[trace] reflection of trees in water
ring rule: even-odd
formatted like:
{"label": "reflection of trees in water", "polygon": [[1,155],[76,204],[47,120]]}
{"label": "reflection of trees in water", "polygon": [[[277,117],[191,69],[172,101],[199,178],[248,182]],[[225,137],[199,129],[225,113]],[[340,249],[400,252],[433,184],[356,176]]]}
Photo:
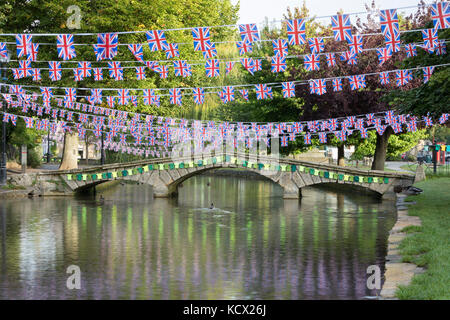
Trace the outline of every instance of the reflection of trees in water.
{"label": "reflection of trees in water", "polygon": [[[218,299],[244,298],[283,299],[354,298],[371,294],[366,289],[366,269],[368,265],[381,262],[385,253],[387,230],[392,227],[393,217],[383,203],[364,198],[358,199],[329,191],[304,189],[302,201],[288,201],[266,195],[280,192],[273,183],[237,179],[201,177],[186,181],[177,200],[151,199],[151,192],[144,186],[119,186],[113,191],[104,192],[105,202],[99,205],[87,200],[58,199],[35,202],[31,207],[26,207],[29,202],[8,208],[7,227],[14,229],[13,236],[9,233],[6,252],[10,265],[6,273],[14,278],[17,274],[27,272],[27,266],[13,264],[11,260],[20,260],[17,253],[24,249],[15,240],[32,231],[39,235],[44,221],[53,233],[41,233],[58,244],[55,255],[46,258],[53,267],[33,279],[37,284],[34,295],[60,298],[81,297],[85,298]],[[71,264],[78,264],[82,271],[82,290],[76,293],[65,290],[65,268]],[[29,245],[33,248],[36,259],[42,263],[42,242],[32,240]],[[213,212],[195,209],[208,207],[213,199],[217,208],[223,208],[233,213]],[[25,296],[25,288],[17,288],[17,296]],[[17,286],[16,282],[8,281],[7,287]],[[48,287],[54,288],[54,293],[47,293]],[[53,212],[56,207],[65,214]],[[206,181],[210,181],[211,187],[206,187]],[[0,290],[0,296],[8,295]]]}

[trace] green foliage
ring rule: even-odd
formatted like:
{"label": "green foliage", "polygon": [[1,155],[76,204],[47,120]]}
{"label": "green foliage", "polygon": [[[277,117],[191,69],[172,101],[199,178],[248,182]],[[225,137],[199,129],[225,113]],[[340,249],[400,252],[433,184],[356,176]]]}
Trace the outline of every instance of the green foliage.
{"label": "green foliage", "polygon": [[[414,132],[402,133],[398,135],[392,134],[389,138],[387,152],[387,158],[394,158],[413,148],[419,141],[419,140],[427,138],[426,130],[421,130]],[[375,151],[376,145],[376,137],[377,133],[374,131],[369,131],[369,135],[367,139],[363,139],[359,144],[356,144],[356,148],[352,158],[356,160],[360,160],[364,157],[369,157],[373,156]]]}
{"label": "green foliage", "polygon": [[[447,112],[450,104],[450,83],[448,80],[450,77],[450,70],[449,66],[436,68],[429,82],[407,90],[398,89],[386,95],[383,100],[387,102],[393,107],[404,113],[409,113],[417,115],[426,115],[430,113],[438,118],[442,113]],[[419,48],[417,57],[407,58],[397,66],[401,69],[446,64],[450,63],[450,54],[441,55],[431,54]],[[422,42],[423,40],[420,32],[413,32],[401,36],[405,43]],[[448,39],[450,36],[450,29],[438,30],[438,39]],[[414,76],[421,80],[423,76],[423,70],[420,68],[413,72]],[[428,21],[424,28],[433,28],[432,21]]]}

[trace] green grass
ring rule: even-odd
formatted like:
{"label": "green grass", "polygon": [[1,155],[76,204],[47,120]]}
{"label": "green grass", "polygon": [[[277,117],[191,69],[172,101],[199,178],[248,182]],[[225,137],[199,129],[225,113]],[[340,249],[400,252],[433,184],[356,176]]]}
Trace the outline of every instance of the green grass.
{"label": "green grass", "polygon": [[[437,171],[436,176],[450,177],[450,169],[449,165],[444,165],[446,166],[439,166],[437,167]],[[431,164],[425,164],[424,167],[425,172],[426,176],[435,175],[433,171],[433,165]],[[415,172],[417,168],[417,164],[413,164],[409,165],[405,165],[401,166],[401,169],[410,171]]]}
{"label": "green grass", "polygon": [[396,295],[399,299],[450,299],[450,192],[450,178],[440,178],[432,178],[418,183],[415,185],[425,191],[420,195],[407,197],[407,201],[416,201],[418,204],[409,206],[408,213],[412,216],[419,216],[422,221],[422,227],[409,227],[407,233],[416,232],[405,239],[400,243],[400,251],[403,258],[403,262],[410,262],[426,268],[426,272],[422,274],[414,276],[409,286],[402,286],[397,290]]}

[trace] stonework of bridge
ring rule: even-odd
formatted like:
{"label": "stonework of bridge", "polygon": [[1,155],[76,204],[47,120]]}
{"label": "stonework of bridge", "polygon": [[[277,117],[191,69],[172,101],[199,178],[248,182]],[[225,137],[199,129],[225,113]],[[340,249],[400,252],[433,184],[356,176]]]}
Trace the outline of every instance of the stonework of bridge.
{"label": "stonework of bridge", "polygon": [[32,194],[36,196],[63,195],[69,195],[75,192],[88,189],[102,183],[121,179],[147,184],[153,187],[154,197],[168,197],[176,194],[178,185],[190,177],[200,174],[209,170],[224,168],[242,168],[256,173],[269,179],[283,188],[283,197],[287,199],[299,199],[301,187],[327,183],[348,184],[371,190],[384,198],[395,198],[394,190],[410,186],[414,183],[415,176],[409,174],[367,170],[295,160],[290,158],[282,158],[276,159],[269,156],[252,157],[247,155],[219,155],[214,157],[195,159],[188,158],[182,159],[163,158],[124,163],[113,164],[79,169],[59,171],[49,171],[32,174],[23,174],[10,176],[9,183],[22,186]]}

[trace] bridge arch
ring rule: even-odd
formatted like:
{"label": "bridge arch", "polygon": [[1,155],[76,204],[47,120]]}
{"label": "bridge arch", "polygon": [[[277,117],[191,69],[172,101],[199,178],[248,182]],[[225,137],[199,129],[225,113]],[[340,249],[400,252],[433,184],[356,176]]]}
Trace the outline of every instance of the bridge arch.
{"label": "bridge arch", "polygon": [[273,158],[269,157],[243,160],[227,155],[195,161],[186,158],[184,162],[174,163],[171,158],[146,160],[129,163],[116,164],[73,170],[47,172],[38,174],[32,186],[38,195],[57,194],[68,194],[106,182],[120,179],[133,181],[153,186],[154,197],[168,197],[177,193],[178,185],[189,178],[207,171],[220,168],[242,168],[269,179],[283,188],[283,197],[289,199],[299,198],[301,189],[306,186],[329,183],[340,184],[350,184],[370,190],[384,197],[391,198],[395,196],[393,191],[396,186],[404,187],[412,185],[415,179],[414,175],[376,171],[366,171],[358,169],[300,161],[287,158],[280,158],[275,164]]}

